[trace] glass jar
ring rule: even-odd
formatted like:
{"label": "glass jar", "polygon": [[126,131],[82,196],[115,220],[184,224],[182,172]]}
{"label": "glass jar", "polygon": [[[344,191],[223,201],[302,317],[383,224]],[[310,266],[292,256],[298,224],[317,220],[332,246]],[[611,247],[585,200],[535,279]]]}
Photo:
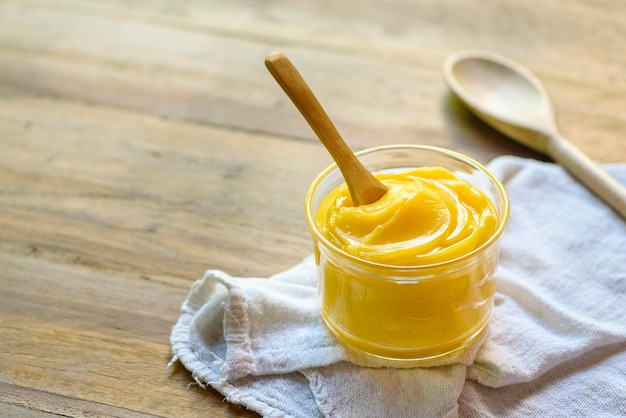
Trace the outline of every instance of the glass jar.
{"label": "glass jar", "polygon": [[497,211],[498,223],[496,230],[483,245],[466,254],[435,264],[416,266],[399,266],[380,264],[358,258],[333,245],[319,231],[316,222],[317,210],[324,197],[345,180],[335,164],[330,166],[315,179],[307,194],[305,204],[306,219],[313,239],[318,273],[322,317],[335,336],[350,347],[371,355],[391,360],[429,361],[451,357],[462,352],[475,342],[486,327],[493,310],[493,299],[496,288],[494,274],[498,262],[499,240],[508,220],[509,202],[503,186],[483,165],[459,153],[435,147],[410,145],[391,145],[364,150],[356,155],[372,173],[410,169],[425,166],[443,167],[481,190],[492,200]]}

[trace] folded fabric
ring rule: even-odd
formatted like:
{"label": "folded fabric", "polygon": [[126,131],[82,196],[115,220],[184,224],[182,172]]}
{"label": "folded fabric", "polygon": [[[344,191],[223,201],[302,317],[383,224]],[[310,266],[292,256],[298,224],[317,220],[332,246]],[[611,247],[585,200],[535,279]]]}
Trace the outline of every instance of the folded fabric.
{"label": "folded fabric", "polygon": [[[310,256],[295,267],[270,278],[235,278],[214,269],[193,285],[170,339],[175,361],[179,359],[201,386],[211,385],[229,400],[269,417],[406,417],[560,415],[620,416],[626,409],[626,223],[557,165],[510,157],[500,157],[488,165],[504,184],[511,200],[511,218],[502,240],[494,314],[482,345],[478,344],[455,363],[433,363],[426,367],[403,367],[354,353],[336,341],[322,322],[316,286],[316,267]],[[626,185],[626,164],[606,167],[620,181]]]}

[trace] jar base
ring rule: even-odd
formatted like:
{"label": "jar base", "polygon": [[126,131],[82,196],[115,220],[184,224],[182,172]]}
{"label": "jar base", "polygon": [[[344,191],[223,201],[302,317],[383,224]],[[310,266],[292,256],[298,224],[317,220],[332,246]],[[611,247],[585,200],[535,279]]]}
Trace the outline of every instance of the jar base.
{"label": "jar base", "polygon": [[326,325],[337,340],[343,343],[345,347],[359,355],[364,354],[380,360],[402,363],[402,367],[426,367],[443,364],[449,364],[457,362],[464,362],[467,353],[474,348],[477,344],[481,344],[491,315],[486,316],[480,323],[467,332],[453,339],[437,345],[418,347],[399,347],[369,342],[355,336],[347,332],[333,320],[323,309],[321,313]]}

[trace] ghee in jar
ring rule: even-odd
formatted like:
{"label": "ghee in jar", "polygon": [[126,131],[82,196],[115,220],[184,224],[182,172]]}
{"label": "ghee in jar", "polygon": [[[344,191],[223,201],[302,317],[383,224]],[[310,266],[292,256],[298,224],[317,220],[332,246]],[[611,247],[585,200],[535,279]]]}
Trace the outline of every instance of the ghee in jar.
{"label": "ghee in jar", "polygon": [[421,167],[398,173],[380,173],[375,176],[388,188],[388,192],[376,202],[366,205],[354,206],[346,184],[335,188],[322,202],[317,213],[317,222],[320,232],[335,246],[356,257],[378,263],[398,266],[407,265],[426,265],[457,258],[472,251],[487,241],[497,228],[497,212],[493,203],[483,192],[471,184],[458,178],[448,170],[438,167]]}
{"label": "ghee in jar", "polygon": [[320,272],[320,288],[323,318],[335,335],[350,346],[380,357],[399,359],[429,359],[454,352],[475,339],[485,326],[491,314],[495,289],[493,274],[497,263],[498,245],[484,246],[499,231],[502,221],[492,200],[482,190],[442,167],[421,167],[375,174],[389,190],[379,201],[366,205],[354,206],[345,183],[333,189],[321,201],[315,215],[316,228],[331,246],[316,246]]}

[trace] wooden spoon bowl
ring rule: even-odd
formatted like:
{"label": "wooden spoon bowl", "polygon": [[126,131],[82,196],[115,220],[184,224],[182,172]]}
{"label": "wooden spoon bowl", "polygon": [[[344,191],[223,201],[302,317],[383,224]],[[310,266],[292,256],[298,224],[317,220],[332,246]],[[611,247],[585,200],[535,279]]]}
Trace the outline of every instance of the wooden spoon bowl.
{"label": "wooden spoon bowl", "polygon": [[451,90],[480,118],[509,137],[533,149],[549,156],[567,169],[585,185],[626,220],[626,188],[610,176],[581,151],[560,135],[556,124],[554,109],[546,91],[538,79],[522,66],[504,57],[491,53],[479,51],[461,51],[449,56],[444,63],[444,77]]}

